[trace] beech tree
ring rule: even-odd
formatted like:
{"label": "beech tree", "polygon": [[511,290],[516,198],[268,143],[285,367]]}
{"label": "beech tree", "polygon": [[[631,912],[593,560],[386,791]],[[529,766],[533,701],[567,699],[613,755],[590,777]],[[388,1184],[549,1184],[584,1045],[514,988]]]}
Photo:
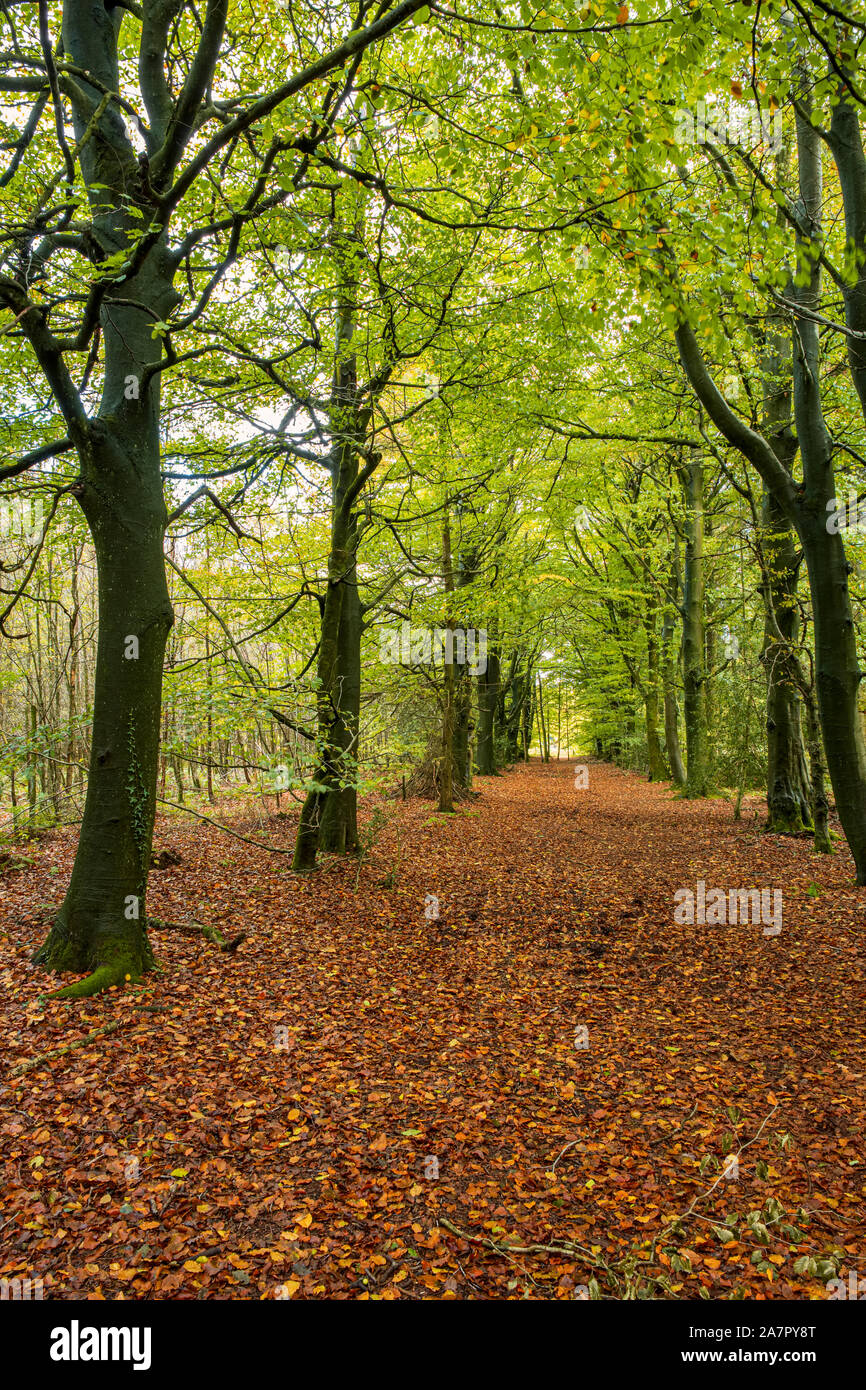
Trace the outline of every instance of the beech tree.
{"label": "beech tree", "polygon": [[[99,627],[88,791],[76,860],[66,897],[37,960],[57,971],[92,971],[88,978],[59,992],[64,996],[87,994],[146,970],[152,959],[147,937],[145,897],[154,812],[164,650],[173,619],[162,552],[167,519],[160,466],[160,389],[163,372],[184,355],[195,354],[195,322],[236,254],[246,226],[303,182],[311,151],[328,139],[364,51],[421,10],[421,0],[361,7],[353,22],[329,16],[347,35],[317,57],[298,39],[289,75],[258,95],[256,50],[238,52],[228,25],[228,0],[210,0],[203,15],[183,0],[143,0],[142,6],[65,0],[61,7],[25,3],[3,11],[2,24],[9,51],[0,90],[16,99],[20,116],[9,169],[7,238],[0,283],[6,325],[38,365],[64,434],[27,452],[3,471],[18,474],[71,449],[79,470],[67,485],[87,519],[98,565]],[[295,135],[268,134],[268,118],[317,83],[314,115],[300,103]],[[233,195],[211,215],[206,189],[230,176]],[[291,163],[288,191],[270,186],[268,175],[280,158]],[[193,300],[182,312],[182,282]]]}
{"label": "beech tree", "polygon": [[[866,883],[866,749],[858,700],[861,675],[848,581],[849,569],[842,530],[831,525],[836,495],[833,443],[824,414],[819,326],[821,322],[824,220],[822,139],[816,99],[826,100],[834,112],[825,138],[836,161],[846,207],[847,257],[850,269],[835,272],[843,288],[849,326],[857,317],[862,296],[866,223],[859,222],[854,208],[866,198],[866,171],[852,87],[832,53],[828,77],[814,76],[828,55],[808,53],[807,33],[792,38],[795,56],[790,75],[796,141],[797,199],[789,204],[784,188],[778,192],[791,226],[796,269],[779,297],[792,322],[794,423],[802,468],[802,483],[796,483],[784,453],[781,458],[764,434],[737,415],[716,385],[692,324],[687,297],[679,299],[676,339],[685,371],[697,395],[717,429],[755,466],[771,496],[799,536],[808,571],[815,619],[816,688],[828,768],[839,813],[855,861],[858,883]],[[854,331],[847,354],[853,381],[863,404],[859,340]],[[784,27],[795,29],[793,18]]]}

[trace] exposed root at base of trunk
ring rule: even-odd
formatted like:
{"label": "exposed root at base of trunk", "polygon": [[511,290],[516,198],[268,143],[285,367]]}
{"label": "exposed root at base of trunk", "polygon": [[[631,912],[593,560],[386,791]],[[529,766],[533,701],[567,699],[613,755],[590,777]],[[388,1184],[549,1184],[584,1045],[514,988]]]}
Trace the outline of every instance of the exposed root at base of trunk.
{"label": "exposed root at base of trunk", "polygon": [[133,973],[123,960],[109,964],[104,964],[96,967],[91,974],[82,979],[42,997],[49,999],[71,1000],[89,997],[104,991],[117,984],[138,982],[141,977],[137,972]]}
{"label": "exposed root at base of trunk", "polygon": [[40,997],[49,999],[76,1000],[90,997],[117,985],[139,982],[145,974],[157,967],[144,924],[135,922],[135,931],[128,936],[112,936],[94,929],[92,940],[82,940],[80,934],[73,935],[69,932],[65,903],[56,914],[47,938],[33,954],[33,962],[56,974],[84,974],[83,978]]}
{"label": "exposed root at base of trunk", "polygon": [[763,828],[766,834],[784,835],[794,837],[809,836],[813,834],[813,826],[805,821],[801,815],[797,814],[786,815],[778,812],[768,818]]}

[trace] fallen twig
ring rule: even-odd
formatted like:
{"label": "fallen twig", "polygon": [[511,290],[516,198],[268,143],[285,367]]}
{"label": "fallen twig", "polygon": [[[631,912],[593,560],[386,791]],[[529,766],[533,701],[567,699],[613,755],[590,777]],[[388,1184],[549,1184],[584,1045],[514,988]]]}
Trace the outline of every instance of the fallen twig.
{"label": "fallen twig", "polygon": [[138,1021],[127,1018],[115,1020],[92,1031],[83,1037],[61,1047],[41,1054],[12,1068],[9,1076],[16,1077],[40,1065],[45,1062],[53,1060],[90,1043],[98,1038],[115,1032],[128,1024]]}
{"label": "fallen twig", "polygon": [[555,1245],[543,1244],[519,1245],[506,1242],[497,1242],[487,1237],[478,1236],[462,1231],[443,1217],[439,1217],[437,1223],[468,1242],[482,1244],[499,1253],[521,1254],[540,1253],[548,1253],[571,1257],[577,1252],[589,1259],[595,1266],[607,1268],[591,1251],[570,1241]]}
{"label": "fallen twig", "polygon": [[291,857],[294,853],[294,848],[288,849],[273,846],[241,834],[220,823],[208,816],[185,805],[168,800],[162,796],[155,799],[161,804],[170,806],[216,828],[226,834],[243,842],[265,851]]}
{"label": "fallen twig", "polygon": [[233,953],[246,938],[246,933],[240,933],[231,939],[226,939],[218,929],[214,927],[194,922],[187,923],[171,922],[160,919],[148,917],[148,926],[153,929],[160,930],[176,930],[187,934],[200,935],[226,953]]}

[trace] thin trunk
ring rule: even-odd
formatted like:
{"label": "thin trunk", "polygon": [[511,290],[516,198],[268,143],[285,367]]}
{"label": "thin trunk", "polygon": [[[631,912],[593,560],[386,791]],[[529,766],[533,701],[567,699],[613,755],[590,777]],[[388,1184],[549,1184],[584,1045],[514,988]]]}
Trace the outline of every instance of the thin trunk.
{"label": "thin trunk", "polygon": [[316,695],[317,721],[316,761],[311,787],[303,804],[292,866],[298,873],[313,870],[324,827],[327,845],[341,852],[357,847],[356,799],[358,721],[359,717],[361,619],[357,588],[357,555],[358,531],[355,504],[364,482],[372,473],[379,459],[374,454],[361,469],[360,458],[368,416],[359,408],[356,357],[353,342],[357,317],[357,255],[360,233],[358,227],[350,234],[334,231],[334,248],[341,280],[335,346],[335,363],[330,410],[331,450],[328,465],[332,480],[331,528],[327,586],[322,609]]}
{"label": "thin trunk", "polygon": [[679,717],[677,697],[677,656],[673,641],[679,598],[679,551],[676,542],[670,574],[667,603],[663,617],[661,642],[662,652],[662,674],[664,693],[665,739],[667,756],[674,784],[679,788],[685,788],[686,774],[682,757],[679,734]]}
{"label": "thin trunk", "polygon": [[542,682],[540,672],[537,677],[537,702],[540,732],[540,741],[542,760],[546,763],[550,761],[550,748],[544,714]]}
{"label": "thin trunk", "polygon": [[645,712],[645,726],[648,756],[648,780],[653,781],[666,780],[667,774],[658,730],[659,708],[659,647],[656,632],[656,608],[648,603],[645,609],[645,629],[647,648],[647,676],[644,696]]}
{"label": "thin trunk", "polygon": [[708,795],[708,773],[704,615],[704,481],[702,457],[697,450],[692,450],[688,461],[680,470],[686,506],[685,514],[686,534],[683,604],[683,669],[687,762],[685,793],[690,799]]}
{"label": "thin trunk", "polygon": [[38,765],[37,746],[38,711],[35,705],[31,704],[29,708],[29,741],[30,747],[28,759],[27,781],[29,818],[29,828],[32,832],[36,826],[37,790],[37,769]]}
{"label": "thin trunk", "polygon": [[486,670],[478,675],[478,730],[476,758],[478,772],[482,775],[498,775],[498,765],[496,743],[496,714],[500,696],[500,657],[496,642],[495,620],[491,620]]}
{"label": "thin trunk", "polygon": [[453,770],[455,715],[455,690],[454,643],[453,639],[454,621],[451,596],[454,588],[451,548],[450,522],[446,506],[443,524],[443,575],[445,587],[446,628],[450,635],[449,645],[446,650],[444,666],[443,713],[438,808],[440,812],[453,812]]}
{"label": "thin trunk", "polygon": [[362,612],[357,584],[357,520],[353,511],[349,519],[349,561],[340,613],[335,677],[337,697],[332,732],[333,743],[339,751],[342,785],[329,791],[322,807],[319,848],[325,852],[350,853],[358,849],[357,806],[358,742],[360,721]]}
{"label": "thin trunk", "polygon": [[804,693],[806,740],[809,756],[811,779],[811,796],[810,805],[813,827],[813,841],[816,852],[830,854],[832,850],[829,826],[829,805],[825,787],[825,769],[817,701],[813,691],[810,689]]}

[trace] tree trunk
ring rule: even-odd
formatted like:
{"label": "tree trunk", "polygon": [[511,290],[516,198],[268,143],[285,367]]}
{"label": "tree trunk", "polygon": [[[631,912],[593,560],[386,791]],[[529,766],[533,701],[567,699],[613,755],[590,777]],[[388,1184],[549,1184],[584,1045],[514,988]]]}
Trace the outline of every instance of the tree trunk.
{"label": "tree trunk", "polygon": [[816,853],[833,853],[829,827],[829,807],[825,787],[825,774],[820,725],[816,699],[813,690],[804,690],[806,737],[810,761],[811,787],[810,807],[813,825],[813,842]]}
{"label": "tree trunk", "polygon": [[458,665],[455,670],[453,749],[453,770],[454,784],[462,790],[471,786],[472,768],[471,745],[474,725],[473,719],[472,682],[466,665]]}
{"label": "tree trunk", "polygon": [[765,624],[762,658],[767,679],[767,832],[783,834],[797,834],[812,826],[810,781],[806,766],[800,718],[800,704],[797,687],[791,673],[790,658],[797,645],[799,624],[796,601],[798,563],[792,528],[771,496],[765,492],[763,513],[765,530],[763,548],[766,559],[766,572],[762,582],[768,587],[773,621],[769,612]]}
{"label": "tree trunk", "polygon": [[[811,788],[805,760],[797,678],[800,672],[797,650],[800,635],[797,602],[799,560],[793,527],[780,503],[764,485],[761,512],[762,534],[758,552],[765,603],[765,621],[761,658],[767,680],[767,703],[766,708],[768,833],[796,834],[811,826]],[[798,445],[792,426],[792,395],[793,385],[791,340],[782,315],[777,312],[769,316],[762,358],[762,390],[763,422],[768,441],[788,474],[792,473]],[[790,153],[786,145],[777,158],[777,178],[786,184]],[[777,225],[784,225],[781,209],[777,215]]]}
{"label": "tree trunk", "polygon": [[848,569],[841,536],[828,536],[823,524],[827,513],[823,511],[816,521],[804,528],[804,550],[808,566],[814,614],[816,691],[827,764],[838,812],[856,865],[858,884],[866,884],[866,755],[858,697],[861,675],[857,663],[856,638],[848,590]]}
{"label": "tree trunk", "polygon": [[686,780],[686,773],[680,746],[677,695],[677,659],[673,643],[679,591],[678,569],[679,565],[678,550],[675,550],[674,563],[671,571],[669,600],[664,612],[661,637],[664,698],[665,740],[667,756],[674,784],[679,788],[684,788]]}
{"label": "tree trunk", "polygon": [[500,692],[500,658],[495,642],[495,633],[491,624],[491,642],[488,650],[486,670],[478,676],[478,731],[476,757],[477,768],[480,775],[498,775],[495,735],[496,725],[496,715]]}
{"label": "tree trunk", "polygon": [[[454,672],[454,710],[452,750],[452,772],[454,786],[462,790],[471,786],[472,774],[471,746],[474,729],[473,687],[468,665],[469,658],[467,650],[466,661],[457,665]],[[468,554],[458,551],[452,569],[455,592],[459,595],[461,591],[469,589],[477,575],[477,553],[470,550]],[[463,601],[461,620],[465,627],[467,615],[466,610],[469,605]],[[458,503],[456,515],[460,516],[461,508]]]}
{"label": "tree trunk", "polygon": [[292,865],[297,873],[313,870],[319,846],[324,811],[329,800],[329,842],[347,849],[351,822],[345,811],[354,804],[356,781],[354,753],[349,751],[356,742],[345,682],[341,677],[341,638],[344,654],[348,647],[349,627],[343,623],[343,604],[351,589],[356,591],[353,516],[351,511],[360,477],[355,443],[347,440],[339,449],[338,501],[333,508],[327,587],[322,612],[316,690],[317,718],[316,763],[310,788],[303,804]]}
{"label": "tree trunk", "polygon": [[454,617],[452,607],[454,584],[452,561],[450,521],[446,505],[443,523],[443,574],[445,589],[446,629],[449,634],[449,642],[444,657],[443,680],[443,712],[438,811],[448,813],[453,812],[455,712],[456,689],[454,655]]}
{"label": "tree trunk", "polygon": [[506,756],[510,763],[516,762],[525,756],[524,750],[527,739],[527,732],[531,733],[531,721],[527,729],[526,701],[531,701],[532,689],[532,662],[528,656],[525,670],[521,669],[524,656],[522,651],[518,650],[513,653],[509,666],[509,676],[505,687],[510,697],[509,705],[507,711],[501,710]]}
{"label": "tree trunk", "polygon": [[69,656],[66,674],[68,706],[67,721],[68,732],[66,752],[67,756],[66,783],[67,794],[71,796],[75,771],[74,765],[77,759],[77,702],[79,629],[81,625],[81,611],[78,588],[78,565],[84,548],[73,546],[71,556],[72,575],[71,580],[71,610],[69,616],[69,626],[68,645]]}
{"label": "tree trunk", "polygon": [[522,756],[524,761],[529,761],[529,750],[532,744],[535,712],[534,685],[530,669],[528,669],[525,684],[522,711]]}
{"label": "tree trunk", "polygon": [[56,971],[93,972],[87,979],[58,992],[58,997],[81,997],[127,978],[138,979],[153,963],[146,930],[145,897],[155,809],[164,650],[173,618],[163,563],[163,540],[166,516],[157,468],[147,483],[122,456],[122,446],[112,443],[91,461],[99,483],[89,480],[82,501],[95,548],[98,578],[99,620],[90,765],[82,827],[70,884],[48,938],[34,960]]}
{"label": "tree trunk", "polygon": [[645,628],[647,647],[647,679],[644,699],[645,707],[645,725],[648,755],[648,781],[663,781],[667,775],[658,729],[659,707],[659,651],[656,633],[656,609],[649,604],[645,611]]}
{"label": "tree trunk", "polygon": [[816,691],[828,768],[840,817],[857,867],[857,883],[866,884],[866,753],[858,697],[861,676],[848,583],[849,570],[841,532],[827,522],[835,493],[831,442],[825,425],[820,392],[820,352],[818,324],[808,315],[820,302],[821,266],[815,254],[821,233],[822,185],[820,140],[803,106],[796,113],[801,210],[809,232],[798,239],[800,250],[806,253],[811,269],[809,284],[793,288],[792,293],[807,312],[795,325],[793,374],[796,429],[803,463],[805,486],[798,526],[808,569],[814,614]]}
{"label": "tree trunk", "polygon": [[31,833],[35,832],[37,816],[37,799],[38,795],[37,782],[38,761],[37,746],[38,710],[32,703],[29,707],[29,750],[27,768],[27,778],[29,829]]}
{"label": "tree trunk", "polygon": [[355,505],[364,483],[374,470],[380,458],[373,453],[361,468],[360,459],[370,411],[359,408],[356,355],[353,343],[357,317],[357,254],[361,227],[348,234],[334,231],[334,248],[341,280],[335,344],[335,365],[329,416],[332,444],[328,465],[332,479],[331,529],[327,587],[322,610],[316,696],[317,714],[316,767],[302,810],[292,865],[298,873],[313,870],[324,830],[327,846],[342,852],[357,847],[356,795],[360,675],[361,616],[357,584],[358,527]]}
{"label": "tree trunk", "polygon": [[[68,423],[82,465],[79,501],[88,524],[96,556],[99,619],[88,786],[80,837],[68,891],[50,933],[34,959],[54,970],[93,971],[88,978],[58,992],[58,997],[86,996],[126,977],[136,979],[153,963],[146,935],[145,896],[155,810],[164,651],[174,616],[166,582],[163,547],[167,516],[160,474],[159,377],[145,374],[160,361],[162,346],[152,332],[153,318],[164,319],[178,300],[172,286],[173,268],[160,241],[147,254],[140,272],[107,293],[101,321],[105,345],[105,379],[98,417],[90,421],[76,413]],[[131,219],[127,229],[104,233],[111,247],[138,233],[138,224]]]}
{"label": "tree trunk", "polygon": [[358,744],[360,720],[362,613],[357,584],[357,522],[353,512],[349,519],[349,565],[346,576],[340,615],[335,679],[336,697],[332,736],[340,761],[343,785],[328,792],[324,800],[321,818],[319,848],[325,852],[352,853],[358,849],[357,806]]}
{"label": "tree trunk", "polygon": [[546,763],[550,761],[550,747],[547,726],[544,711],[542,678],[539,672],[537,679],[537,703],[540,733],[540,742],[542,761]]}
{"label": "tree trunk", "polygon": [[680,470],[686,504],[686,539],[684,577],[683,620],[683,667],[687,762],[685,793],[690,799],[708,795],[708,764],[707,743],[704,614],[704,492],[703,461],[699,452],[693,449],[688,462]]}

